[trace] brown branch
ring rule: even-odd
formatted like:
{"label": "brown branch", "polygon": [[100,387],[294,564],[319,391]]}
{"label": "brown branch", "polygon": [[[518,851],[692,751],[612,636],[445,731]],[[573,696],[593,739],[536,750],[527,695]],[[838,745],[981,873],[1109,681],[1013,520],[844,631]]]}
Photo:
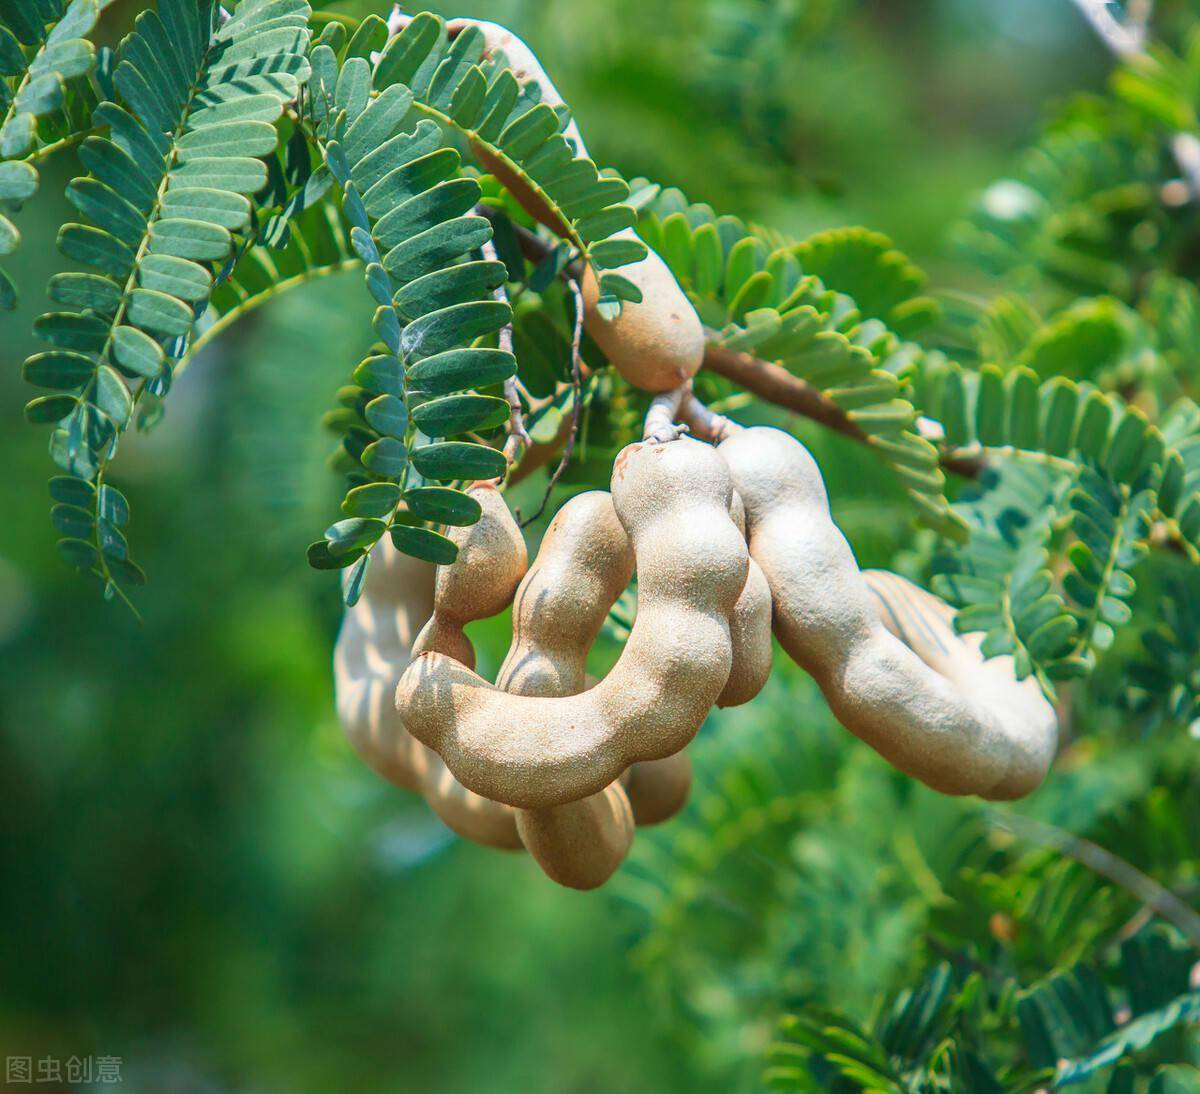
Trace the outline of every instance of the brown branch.
{"label": "brown branch", "polygon": [[831,400],[816,388],[788,372],[783,367],[719,345],[709,344],[705,351],[703,367],[730,380],[739,386],[767,401],[808,418],[842,435],[864,444],[868,442],[868,436]]}
{"label": "brown branch", "polygon": [[[819,390],[777,364],[710,343],[705,352],[703,367],[726,378],[760,398],[812,420],[841,435],[863,444],[869,444],[869,437],[849,416],[846,412]],[[943,453],[940,458],[942,469],[966,478],[977,478],[986,464],[982,458]]]}
{"label": "brown branch", "polygon": [[[706,348],[702,367],[726,378],[757,397],[814,421],[859,443],[869,444],[869,436],[855,424],[845,411],[815,387],[796,377],[777,364],[710,342]],[[531,262],[540,262],[551,253],[555,245],[536,233],[519,225],[514,225],[518,242],[524,256]],[[977,479],[986,465],[982,458],[944,452],[939,459],[944,471],[969,479]],[[581,265],[577,260],[568,266],[565,274],[575,282],[581,275]],[[479,212],[490,217],[500,216],[498,211],[480,205]]]}

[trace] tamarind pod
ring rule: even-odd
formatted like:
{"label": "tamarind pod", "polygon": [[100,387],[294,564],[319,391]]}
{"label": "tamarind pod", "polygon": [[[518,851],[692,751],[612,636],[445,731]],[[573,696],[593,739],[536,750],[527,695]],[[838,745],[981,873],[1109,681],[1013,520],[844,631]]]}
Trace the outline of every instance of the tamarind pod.
{"label": "tamarind pod", "polygon": [[717,700],[718,707],[724,708],[742,705],[750,701],[760,693],[770,676],[772,664],[772,602],[771,591],[766,578],[756,561],[751,557],[744,588],[735,606],[730,622],[733,657],[729,679]]}
{"label": "tamarind pod", "polygon": [[354,750],[376,773],[399,787],[420,792],[435,813],[456,833],[484,845],[512,849],[521,847],[511,810],[468,792],[452,778],[439,756],[408,734],[395,709],[394,684],[409,663],[417,621],[428,618],[434,602],[435,566],[402,554],[385,538],[375,547],[360,601],[345,612],[334,653],[336,705],[343,731]]}
{"label": "tamarind pod", "polygon": [[[524,576],[528,560],[523,534],[499,490],[491,483],[476,483],[466,492],[481,504],[481,518],[473,525],[448,529],[447,535],[459,548],[454,563],[437,567],[433,614],[414,642],[414,656],[425,650],[433,650],[472,668],[475,663],[474,647],[463,631],[466,623],[496,615],[510,603],[515,589]],[[419,762],[422,789],[433,811],[456,833],[486,845],[506,849],[520,849],[522,845],[512,808],[476,794],[460,785],[436,753],[423,746]]]}
{"label": "tamarind pod", "polygon": [[387,780],[406,789],[419,790],[421,784],[415,769],[416,758],[424,747],[405,732],[393,703],[394,683],[410,662],[413,642],[421,621],[428,619],[433,609],[435,568],[432,564],[401,554],[385,539],[375,547],[359,603],[346,609],[334,651],[334,666],[336,705],[343,731],[352,748],[372,769]]}
{"label": "tamarind pod", "polygon": [[[638,287],[642,294],[641,303],[623,302],[618,317],[606,320],[598,311],[600,292],[598,277],[590,265],[585,268],[581,284],[585,308],[585,328],[610,362],[629,383],[649,392],[667,392],[691,380],[702,364],[705,346],[703,328],[697,313],[664,261],[651,249],[644,259],[619,268],[617,272]],[[628,228],[614,234],[613,239],[639,239],[634,229]]]}
{"label": "tamarind pod", "polygon": [[882,624],[934,671],[941,674],[984,707],[994,710],[1011,723],[1014,736],[1025,727],[1033,727],[1030,747],[1016,751],[1005,778],[991,790],[991,796],[1001,799],[1018,797],[1041,781],[1052,759],[1057,739],[1056,714],[1034,677],[1017,680],[1015,660],[1008,655],[986,658],[981,649],[983,635],[972,633],[959,635],[954,628],[955,610],[942,599],[897,574],[880,570],[863,571],[863,578],[875,598]]}
{"label": "tamarind pod", "polygon": [[[606,491],[590,491],[575,496],[560,509],[547,530],[536,559],[516,593],[513,612],[514,640],[497,676],[496,685],[511,693],[530,695],[570,695],[584,690],[590,685],[585,673],[586,657],[612,605],[628,585],[635,569],[633,547]],[[690,787],[690,761],[681,756],[634,765],[621,777],[637,824],[658,823],[681,809]],[[539,859],[554,852],[535,849],[526,835],[526,847]],[[735,497],[733,511],[741,506]],[[622,815],[617,809],[606,815]]]}
{"label": "tamarind pod", "polygon": [[[585,660],[611,606],[632,579],[634,564],[633,548],[606,491],[588,491],[567,501],[548,527],[537,556],[514,597],[512,645],[497,675],[496,686],[513,694],[551,697],[575,694],[586,689]],[[581,800],[541,810],[517,810],[517,829],[525,846],[549,877],[570,888],[591,889],[603,884],[620,865],[632,844],[634,820],[625,792],[619,782]]]}
{"label": "tamarind pod", "polygon": [[475,664],[474,649],[462,630],[467,623],[493,616],[507,607],[527,569],[528,561],[526,546],[520,529],[498,489],[491,483],[477,483],[466,492],[479,502],[482,510],[479,520],[471,526],[450,529],[446,535],[458,545],[458,557],[452,565],[438,567],[433,614],[418,636],[413,648],[414,657],[432,649],[452,657],[471,669]]}
{"label": "tamarind pod", "polygon": [[569,695],[585,690],[585,659],[611,607],[630,582],[634,569],[634,552],[628,536],[617,517],[610,494],[597,490],[578,494],[562,506],[547,529],[535,561],[518,588],[513,601],[513,641],[497,675],[497,687],[522,694]]}
{"label": "tamarind pod", "polygon": [[692,784],[692,764],[687,751],[683,750],[664,758],[635,764],[628,771],[624,781],[625,791],[632,809],[636,826],[647,826],[661,823],[674,817],[686,804]]}
{"label": "tamarind pod", "polygon": [[622,450],[614,464],[612,495],[617,515],[632,540],[639,579],[639,610],[630,638],[612,671],[592,689],[566,698],[541,698],[506,694],[461,665],[439,654],[424,654],[408,666],[397,687],[397,705],[405,725],[420,740],[437,750],[463,785],[491,799],[527,809],[564,804],[601,791],[633,763],[667,757],[687,746],[726,684],[732,662],[729,617],[745,583],[748,564],[746,545],[729,516],[730,473],[714,448],[684,437],[666,444],[633,444]]}
{"label": "tamarind pod", "polygon": [[628,853],[634,833],[634,819],[629,800],[619,782],[614,782],[598,793],[567,804],[517,812],[517,829],[526,848],[549,877],[560,885],[580,890],[591,890],[606,882]]}
{"label": "tamarind pod", "polygon": [[973,694],[930,666],[885,628],[847,542],[832,521],[821,473],[806,448],[788,434],[768,426],[742,430],[719,446],[746,507],[751,554],[764,571],[773,597],[775,633],[786,652],[817,680],[836,718],[895,766],[943,793],[1007,799],[1030,793],[1044,777],[1054,753],[1057,731],[1050,704],[1023,703],[1016,707],[996,701],[995,694]]}

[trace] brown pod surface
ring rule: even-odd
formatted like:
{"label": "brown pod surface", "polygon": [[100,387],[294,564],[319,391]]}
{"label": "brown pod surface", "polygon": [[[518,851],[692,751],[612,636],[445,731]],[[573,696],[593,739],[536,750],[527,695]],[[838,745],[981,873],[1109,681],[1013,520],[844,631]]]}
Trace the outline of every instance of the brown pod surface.
{"label": "brown pod surface", "polygon": [[[547,530],[537,557],[514,597],[512,646],[497,676],[497,686],[512,694],[547,697],[572,695],[585,689],[585,660],[611,606],[633,577],[634,557],[632,546],[607,492],[591,491],[573,497],[561,508]],[[603,884],[622,862],[633,840],[634,819],[623,787],[615,784],[581,800],[540,810],[517,810],[517,827],[526,848],[552,880],[574,889],[591,889]]]}
{"label": "brown pod surface", "polygon": [[501,493],[492,483],[477,483],[467,493],[480,503],[482,511],[479,520],[471,526],[449,528],[445,534],[458,545],[458,557],[452,565],[437,567],[434,612],[414,643],[414,657],[431,650],[451,657],[470,668],[474,667],[474,651],[463,630],[467,623],[496,615],[511,603],[516,589],[526,572],[528,560],[524,538]]}
{"label": "brown pod surface", "polygon": [[[678,387],[694,377],[703,362],[705,343],[703,328],[697,313],[666,264],[652,249],[644,260],[618,268],[617,272],[640,288],[643,298],[640,303],[623,302],[618,317],[611,319],[602,318],[597,308],[600,292],[598,279],[590,264],[585,270],[581,286],[585,305],[585,324],[587,331],[619,373],[634,386],[650,392],[666,392]],[[639,239],[633,228],[614,233],[614,239]]]}
{"label": "brown pod surface", "polygon": [[1058,727],[1053,709],[1030,680],[1019,685],[1010,671],[1004,687],[968,686],[923,657],[881,622],[878,607],[844,537],[832,521],[821,473],[806,448],[786,432],[766,426],[742,430],[719,445],[747,511],[750,552],[765,574],[773,597],[775,633],[786,652],[817,681],[838,720],[900,769],[944,793],[1007,800],[1029,793],[1043,780],[1055,753]]}
{"label": "brown pod surface", "polygon": [[677,815],[686,803],[691,789],[693,776],[691,760],[685,749],[669,757],[635,764],[628,770],[624,784],[637,826],[647,826],[662,823]]}
{"label": "brown pod surface", "polygon": [[728,468],[713,448],[685,437],[665,444],[634,444],[621,451],[613,467],[612,494],[618,516],[633,542],[639,581],[639,610],[630,639],[612,671],[595,687],[576,696],[546,699],[506,694],[450,658],[428,653],[414,661],[401,679],[396,700],[405,724],[421,741],[436,749],[462,784],[492,799],[528,809],[564,804],[602,791],[635,762],[668,757],[688,745],[728,680],[732,659],[729,618],[745,584],[748,562],[746,544],[730,518],[731,486]]}

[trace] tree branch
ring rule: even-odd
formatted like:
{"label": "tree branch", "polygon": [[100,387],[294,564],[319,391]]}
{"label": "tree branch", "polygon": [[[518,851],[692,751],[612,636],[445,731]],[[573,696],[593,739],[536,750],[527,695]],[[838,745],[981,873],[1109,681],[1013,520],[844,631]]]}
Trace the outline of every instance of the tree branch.
{"label": "tree branch", "polygon": [[[862,444],[869,444],[869,436],[855,424],[846,412],[820,391],[776,364],[711,343],[706,348],[703,367],[730,380],[760,398],[817,422],[829,429]],[[939,459],[942,469],[965,478],[978,478],[986,462],[980,457],[943,453]]]}
{"label": "tree branch", "polygon": [[[710,341],[705,350],[703,368],[726,378],[761,399],[819,423],[827,428],[862,444],[869,444],[869,438],[842,409],[820,391],[778,365],[743,352],[734,351]],[[518,225],[514,225],[518,242],[525,257],[536,264],[549,255],[554,246],[536,233]],[[948,453],[941,456],[942,470],[967,478],[977,478],[985,466],[983,458]],[[573,284],[582,273],[577,260],[563,272]],[[500,215],[481,205],[479,211],[486,216]],[[716,337],[716,332],[709,331],[709,337]]]}
{"label": "tree branch", "polygon": [[1145,49],[1146,23],[1148,12],[1141,14],[1139,18],[1126,24],[1119,21],[1112,13],[1106,0],[1074,0],[1075,5],[1089,22],[1096,33],[1112,53],[1125,61],[1142,55]]}

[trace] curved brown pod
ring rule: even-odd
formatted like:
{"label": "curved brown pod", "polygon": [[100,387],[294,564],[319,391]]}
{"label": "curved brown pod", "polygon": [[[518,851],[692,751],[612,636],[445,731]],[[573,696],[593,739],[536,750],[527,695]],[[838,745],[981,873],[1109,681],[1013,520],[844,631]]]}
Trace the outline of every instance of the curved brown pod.
{"label": "curved brown pod", "polygon": [[386,538],[375,546],[359,603],[346,610],[334,653],[336,703],[342,728],[353,749],[374,771],[395,785],[421,793],[435,813],[456,833],[479,844],[506,849],[518,849],[521,845],[511,810],[468,791],[452,777],[439,756],[408,734],[394,706],[395,683],[409,663],[417,624],[431,615],[434,600],[435,566],[402,554]]}
{"label": "curved brown pod", "polygon": [[[591,491],[573,497],[559,510],[546,532],[536,558],[514,597],[512,645],[496,679],[497,686],[512,694],[549,697],[573,695],[586,688],[585,659],[611,607],[632,578],[635,555],[607,492]],[[634,818],[625,791],[618,782],[582,800],[535,810],[517,810],[517,828],[523,843],[548,876],[560,884],[577,889],[592,889],[604,883],[620,865],[633,842]]]}
{"label": "curved brown pod", "polygon": [[931,670],[946,678],[961,692],[1008,724],[1009,734],[1032,737],[1038,742],[1023,750],[1003,781],[992,788],[991,796],[1002,798],[1020,797],[1040,781],[1056,743],[1057,718],[1033,676],[1018,681],[1012,656],[984,657],[981,633],[958,634],[954,627],[955,610],[941,598],[897,574],[880,570],[863,571],[862,577],[874,597],[880,621],[887,630],[914,652]]}
{"label": "curved brown pod", "polygon": [[415,660],[401,679],[396,700],[405,724],[418,738],[436,749],[461,783],[491,799],[530,809],[571,802],[603,790],[635,762],[667,757],[687,746],[726,684],[732,662],[729,617],[745,583],[748,564],[746,544],[730,518],[731,486],[728,469],[713,448],[685,437],[665,444],[634,444],[621,451],[614,466],[612,493],[618,517],[633,541],[639,578],[639,612],[626,647],[613,670],[596,687],[573,697],[547,699],[508,695],[448,658],[429,653]]}
{"label": "curved brown pod", "polygon": [[448,529],[447,536],[458,545],[458,557],[452,565],[438,567],[433,614],[414,642],[413,657],[428,651],[436,651],[454,658],[469,668],[475,664],[474,650],[463,630],[467,623],[496,615],[509,605],[528,565],[527,550],[520,528],[510,512],[500,492],[493,483],[477,483],[466,492],[480,503],[482,512],[478,521],[469,527]]}
{"label": "curved brown pod", "polygon": [[[645,258],[613,271],[636,285],[642,295],[641,303],[623,302],[619,314],[613,319],[603,318],[598,309],[600,290],[597,275],[590,265],[585,270],[581,285],[585,307],[585,326],[589,334],[620,374],[635,387],[652,392],[667,392],[694,378],[703,361],[705,346],[704,330],[698,315],[666,263],[651,248]],[[637,233],[631,227],[614,234],[613,239],[638,239]]]}
{"label": "curved brown pod", "polygon": [[693,781],[692,764],[687,750],[682,750],[668,757],[637,763],[629,769],[623,781],[636,825],[641,826],[655,825],[669,820],[682,810],[688,799]]}
{"label": "curved brown pod", "polygon": [[775,633],[790,656],[816,679],[838,720],[897,767],[942,792],[1008,800],[1031,792],[1043,779],[1054,756],[1058,731],[1054,712],[1031,680],[1019,685],[1010,674],[1005,687],[986,691],[964,685],[935,668],[885,626],[847,542],[831,520],[826,491],[817,465],[803,445],[782,430],[756,426],[736,433],[719,446],[746,507],[751,554],[763,569],[773,595]]}

